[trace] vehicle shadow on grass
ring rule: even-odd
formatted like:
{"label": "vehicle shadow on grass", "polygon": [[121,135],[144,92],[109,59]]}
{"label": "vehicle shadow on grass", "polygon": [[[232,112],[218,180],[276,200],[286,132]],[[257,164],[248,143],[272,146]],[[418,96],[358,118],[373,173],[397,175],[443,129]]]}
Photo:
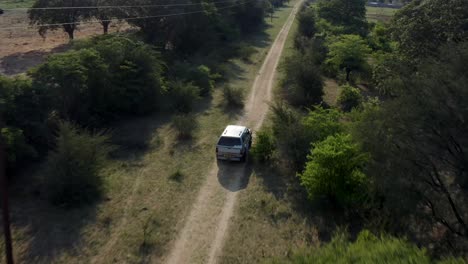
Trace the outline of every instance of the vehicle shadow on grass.
{"label": "vehicle shadow on grass", "polygon": [[218,171],[217,175],[218,181],[223,188],[232,192],[236,192],[247,188],[253,169],[251,165],[248,161],[243,163],[234,161],[227,161],[217,160]]}

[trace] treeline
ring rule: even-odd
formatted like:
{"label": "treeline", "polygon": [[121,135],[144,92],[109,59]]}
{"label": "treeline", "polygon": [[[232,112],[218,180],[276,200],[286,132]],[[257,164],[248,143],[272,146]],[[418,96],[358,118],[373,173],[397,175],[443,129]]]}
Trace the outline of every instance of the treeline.
{"label": "treeline", "polygon": [[[322,0],[311,6],[305,6],[298,16],[298,31],[295,37],[295,52],[283,65],[284,76],[281,93],[283,100],[273,105],[272,125],[259,132],[257,144],[253,152],[259,161],[270,160],[276,166],[291,167],[310,200],[327,200],[345,212],[346,217],[365,223],[364,227],[376,233],[384,232],[398,236],[403,235],[420,245],[431,249],[430,253],[437,257],[452,255],[466,256],[468,249],[468,176],[467,172],[468,156],[467,110],[468,52],[468,2],[431,0],[412,2],[399,11],[389,24],[367,23],[365,16],[365,0]],[[324,77],[335,79],[341,85],[336,107],[322,101]]]}
{"label": "treeline", "polygon": [[[182,131],[195,124],[190,114],[200,98],[210,96],[217,81],[223,81],[226,69],[225,63],[231,58],[238,57],[248,58],[255,49],[242,44],[242,39],[261,28],[268,8],[282,5],[282,1],[256,1],[252,3],[233,1],[229,8],[218,9],[219,5],[212,1],[194,2],[186,1],[197,5],[203,12],[190,15],[154,18],[128,21],[142,29],[134,34],[108,34],[86,40],[74,41],[70,51],[49,56],[46,62],[31,70],[27,74],[10,78],[0,75],[0,113],[4,120],[1,131],[7,150],[9,176],[13,176],[20,167],[27,166],[32,161],[42,161],[47,156],[42,175],[42,184],[45,188],[45,193],[53,203],[65,206],[75,206],[95,200],[101,191],[99,171],[112,148],[109,144],[109,137],[100,133],[113,122],[123,117],[148,114],[160,111],[175,113],[174,126]],[[67,33],[72,34],[78,25],[71,22],[84,21],[95,15],[94,9],[31,9],[30,14],[32,23],[46,24],[70,22],[62,27]],[[167,14],[178,10],[168,10],[164,7],[156,8],[140,8],[119,10],[139,12],[120,16],[117,9],[105,9],[107,18],[130,16],[157,16],[157,12]],[[87,2],[79,1],[54,1],[38,0],[34,7],[58,7],[78,5],[129,5],[112,1]],[[224,92],[228,104],[235,107],[241,104],[242,91],[227,87]],[[136,1],[132,5],[154,5],[154,1]],[[39,30],[54,29],[58,27],[46,25]],[[170,1],[157,5],[176,4]],[[180,137],[190,136],[182,133]]]}

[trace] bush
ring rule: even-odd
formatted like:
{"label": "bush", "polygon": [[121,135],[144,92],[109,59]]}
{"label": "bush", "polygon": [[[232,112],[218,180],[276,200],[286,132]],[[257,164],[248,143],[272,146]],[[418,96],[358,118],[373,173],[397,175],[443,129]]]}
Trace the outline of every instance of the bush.
{"label": "bush", "polygon": [[342,89],[338,98],[338,102],[340,105],[343,111],[349,112],[350,111],[354,108],[360,106],[363,100],[362,96],[358,88],[353,87],[349,85],[343,85]]}
{"label": "bush", "polygon": [[339,264],[343,263],[398,263],[419,264],[442,263],[465,263],[460,259],[457,260],[452,258],[436,262],[432,262],[425,249],[421,249],[403,239],[393,237],[386,235],[382,235],[378,237],[366,230],[360,232],[356,241],[350,242],[347,236],[343,234],[335,234],[332,241],[320,247],[297,252],[287,259],[275,260],[271,263],[288,263],[293,264],[320,263],[335,263]]}
{"label": "bush", "polygon": [[196,86],[191,83],[187,83],[180,81],[175,81],[170,84],[170,95],[171,99],[172,107],[175,111],[182,113],[187,113],[193,110],[193,107],[196,101],[200,99],[200,89]]}
{"label": "bush", "polygon": [[182,115],[178,115],[174,116],[172,121],[173,125],[177,132],[178,137],[181,139],[188,139],[192,137],[194,131],[197,127],[196,119],[193,115],[189,115],[183,114]]}
{"label": "bush", "polygon": [[100,121],[109,121],[122,114],[144,114],[156,109],[157,101],[162,92],[161,62],[159,55],[151,46],[125,37],[108,35],[81,42],[75,45],[75,50],[50,56],[45,63],[30,72],[35,89],[46,91],[53,108],[57,110],[61,116],[80,124],[93,125],[99,125]]}
{"label": "bush", "polygon": [[359,146],[353,142],[350,135],[338,134],[334,136],[330,136],[323,141],[313,144],[313,148],[310,154],[303,173],[298,175],[311,200],[323,195],[326,196],[333,202],[342,206],[352,206],[361,201],[365,198],[367,177],[362,171],[362,169],[368,159],[367,155],[361,152]]}
{"label": "bush", "polygon": [[287,58],[282,66],[285,72],[284,77],[282,80],[282,86],[285,89],[284,94],[286,99],[294,106],[308,107],[313,104],[321,101],[323,93],[323,82],[319,68],[314,63],[314,58],[309,55],[309,53],[303,54],[297,52],[292,56]]}
{"label": "bush", "polygon": [[309,112],[302,122],[310,140],[310,142],[314,143],[325,139],[329,136],[331,136],[341,132],[343,129],[339,119],[340,119],[341,115],[339,111],[335,109],[325,109],[321,106],[314,106],[313,110],[309,111]]}
{"label": "bush", "polygon": [[239,107],[243,106],[244,93],[242,89],[238,88],[235,88],[228,85],[226,85],[223,90],[223,93],[226,104],[231,107]]}
{"label": "bush", "polygon": [[192,82],[196,86],[200,88],[200,95],[203,96],[209,95],[214,88],[215,83],[215,79],[220,77],[217,75],[212,73],[210,68],[205,65],[193,66],[195,65],[185,62],[175,62],[173,68],[169,73],[174,80],[180,80],[186,82]]}
{"label": "bush", "polygon": [[310,149],[310,139],[306,130],[302,122],[302,118],[301,114],[295,111],[283,103],[278,103],[272,106],[271,105],[272,115],[272,122],[273,124],[272,129],[274,137],[276,141],[280,157],[287,161],[292,162],[295,169],[301,169],[306,160],[306,156]]}
{"label": "bush", "polygon": [[75,207],[93,202],[100,196],[102,189],[102,181],[99,172],[102,167],[111,148],[107,143],[109,138],[102,134],[92,134],[86,131],[82,130],[67,122],[63,122],[59,125],[59,129],[55,149],[48,155],[45,170],[43,181],[48,197],[53,204],[66,207]]}
{"label": "bush", "polygon": [[18,165],[19,165],[23,162],[28,159],[35,158],[37,157],[37,153],[35,149],[31,146],[27,144],[22,130],[17,128],[7,127],[3,127],[5,128],[1,128],[0,134],[6,146],[7,158],[7,167],[10,169],[14,169]]}
{"label": "bush", "polygon": [[244,44],[240,44],[238,48],[237,47],[237,52],[240,58],[245,62],[250,62],[251,58],[252,55],[258,51],[253,47],[250,45]]}
{"label": "bush", "polygon": [[251,150],[251,153],[254,159],[260,162],[264,162],[269,161],[272,157],[275,150],[275,144],[273,136],[270,130],[263,130],[258,132],[256,137],[256,141]]}

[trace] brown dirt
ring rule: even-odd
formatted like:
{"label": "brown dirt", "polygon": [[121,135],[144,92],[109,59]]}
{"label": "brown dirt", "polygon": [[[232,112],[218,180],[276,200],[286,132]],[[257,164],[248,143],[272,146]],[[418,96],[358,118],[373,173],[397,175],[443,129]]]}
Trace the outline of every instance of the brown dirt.
{"label": "brown dirt", "polygon": [[[246,188],[250,175],[249,165],[242,165],[234,163],[214,162],[213,168],[207,176],[189,215],[187,222],[174,243],[173,247],[165,261],[172,264],[189,263],[215,263],[223,247],[223,243],[229,227],[230,220],[236,206],[237,197],[240,191]],[[238,124],[246,125],[256,130],[260,128],[268,110],[268,103],[271,99],[271,95],[277,66],[282,54],[283,48],[296,13],[302,1],[299,1],[294,7],[282,29],[276,38],[256,78],[245,106],[244,115],[238,120]]]}
{"label": "brown dirt", "polygon": [[[13,75],[25,72],[30,68],[42,63],[49,54],[66,51],[70,47],[68,35],[60,29],[48,32],[45,39],[38,35],[37,28],[22,28],[20,29],[0,30],[0,74]],[[7,12],[0,16],[0,28],[27,26],[28,19],[25,11]],[[80,39],[95,35],[102,34],[102,29],[100,24],[87,24],[81,26],[75,35],[75,39]],[[117,24],[113,23],[110,28],[109,32],[116,32],[126,30],[130,27],[126,24]]]}

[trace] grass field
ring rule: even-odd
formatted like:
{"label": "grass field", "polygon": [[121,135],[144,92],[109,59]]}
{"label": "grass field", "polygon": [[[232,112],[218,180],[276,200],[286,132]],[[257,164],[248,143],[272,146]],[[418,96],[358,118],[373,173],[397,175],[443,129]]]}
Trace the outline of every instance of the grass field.
{"label": "grass field", "polygon": [[389,21],[398,10],[399,9],[389,8],[375,7],[371,7],[367,6],[366,8],[368,21],[373,22],[380,21],[385,22]]}
{"label": "grass field", "polygon": [[32,7],[35,1],[33,0],[2,0],[0,4],[0,9],[17,8],[27,8]]}
{"label": "grass field", "polygon": [[[35,171],[26,172],[16,182],[12,191],[12,212],[15,255],[18,263],[135,263],[160,262],[160,258],[166,253],[178,231],[182,228],[193,201],[214,159],[214,145],[218,136],[226,125],[237,117],[237,111],[227,111],[223,105],[221,83],[215,90],[212,97],[203,100],[198,107],[194,119],[198,126],[191,140],[178,141],[171,125],[171,113],[165,113],[123,121],[112,128],[113,141],[119,148],[103,172],[105,180],[105,194],[102,200],[95,205],[73,210],[65,210],[53,207],[41,198],[37,184],[25,175]],[[272,41],[283,25],[295,1],[291,1],[289,5],[277,11],[272,23],[268,18],[264,32],[247,39],[246,43],[254,47],[258,51],[251,56],[249,61],[238,59],[231,60],[226,64],[229,74],[227,83],[232,86],[242,88],[248,92]],[[4,252],[0,250],[0,258],[4,258]]]}

